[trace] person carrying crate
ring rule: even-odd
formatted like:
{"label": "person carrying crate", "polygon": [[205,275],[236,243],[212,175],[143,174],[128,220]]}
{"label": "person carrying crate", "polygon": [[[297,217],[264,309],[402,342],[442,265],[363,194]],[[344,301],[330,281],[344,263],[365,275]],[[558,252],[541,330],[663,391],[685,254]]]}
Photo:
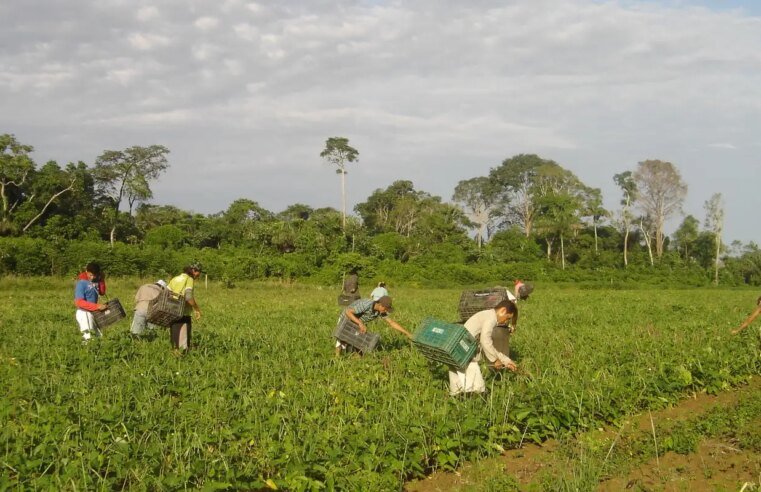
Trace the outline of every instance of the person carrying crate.
{"label": "person carrying crate", "polygon": [[[366,324],[380,317],[392,328],[411,339],[411,334],[399,324],[387,316],[393,310],[391,297],[387,296],[383,296],[377,300],[369,299],[359,299],[350,304],[343,312],[341,316],[346,317],[358,326],[361,333],[366,333],[367,329]],[[348,349],[348,345],[336,339],[335,352],[337,357],[342,351]],[[339,325],[341,320],[339,317]]]}
{"label": "person carrying crate", "polygon": [[157,297],[163,289],[167,288],[167,283],[163,280],[159,280],[154,283],[146,284],[142,285],[137,291],[135,297],[135,306],[133,320],[130,331],[131,335],[138,337],[143,334],[147,325],[152,329],[156,326],[147,322],[148,308],[151,301]]}
{"label": "person carrying crate", "polygon": [[85,271],[79,274],[78,279],[75,285],[74,302],[77,309],[75,316],[77,321],[85,343],[91,339],[92,334],[100,338],[101,333],[97,326],[93,317],[92,312],[97,311],[105,311],[108,305],[98,303],[99,295],[104,295],[106,291],[105,277],[100,268],[98,263],[91,262],[86,265]]}
{"label": "person carrying crate", "polygon": [[481,359],[481,353],[497,369],[505,368],[511,371],[516,371],[517,367],[507,354],[501,353],[495,348],[493,340],[493,333],[496,326],[509,323],[514,331],[518,318],[518,311],[515,303],[509,300],[503,300],[492,309],[486,309],[475,314],[468,319],[464,325],[467,330],[479,343],[479,350],[464,371],[449,370],[450,395],[455,396],[462,393],[483,393],[486,389],[479,363]]}
{"label": "person carrying crate", "polygon": [[196,321],[201,318],[201,310],[194,296],[194,281],[199,278],[202,271],[200,264],[193,264],[183,269],[183,273],[171,279],[167,287],[174,293],[184,297],[185,301],[185,306],[184,315],[177,321],[171,324],[170,329],[170,341],[174,349],[186,351],[190,349],[191,345],[192,325],[191,312],[194,312]]}

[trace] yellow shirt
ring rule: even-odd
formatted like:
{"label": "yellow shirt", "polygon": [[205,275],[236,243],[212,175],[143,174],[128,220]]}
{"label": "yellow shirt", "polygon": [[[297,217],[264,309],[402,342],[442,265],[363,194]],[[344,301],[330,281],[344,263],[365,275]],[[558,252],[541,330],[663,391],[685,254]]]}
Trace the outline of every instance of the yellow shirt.
{"label": "yellow shirt", "polygon": [[[193,299],[193,295],[194,279],[190,276],[184,273],[171,279],[171,280],[168,284],[168,288],[173,292],[182,296],[187,300]],[[189,316],[192,312],[192,307],[186,301],[184,314]]]}

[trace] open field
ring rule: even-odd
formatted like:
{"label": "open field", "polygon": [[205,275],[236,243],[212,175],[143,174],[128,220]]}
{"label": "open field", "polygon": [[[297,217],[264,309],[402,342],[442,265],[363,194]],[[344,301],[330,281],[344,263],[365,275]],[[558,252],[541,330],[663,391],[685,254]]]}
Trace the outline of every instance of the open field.
{"label": "open field", "polygon": [[[460,399],[448,398],[446,368],[426,362],[407,341],[378,321],[369,326],[383,336],[382,349],[365,357],[334,357],[331,335],[339,309],[334,302],[338,291],[299,285],[247,284],[228,290],[215,283],[197,293],[205,318],[194,326],[195,350],[183,357],[172,356],[164,329],[153,338],[133,342],[128,336],[128,319],[108,329],[103,339],[83,347],[74,318],[72,282],[54,279],[1,279],[0,284],[0,380],[5,390],[0,398],[0,488],[77,489],[236,489],[277,488],[292,490],[399,490],[408,480],[529,443],[596,428],[647,408],[655,410],[694,392],[718,393],[761,373],[758,324],[737,337],[728,334],[752,309],[757,292],[724,290],[576,290],[541,287],[521,306],[519,328],[512,341],[514,358],[525,371],[520,375],[487,376],[488,396]],[[397,308],[393,317],[410,330],[428,315],[454,321],[459,291],[390,288]],[[108,293],[121,299],[129,312],[139,280],[111,279]]]}

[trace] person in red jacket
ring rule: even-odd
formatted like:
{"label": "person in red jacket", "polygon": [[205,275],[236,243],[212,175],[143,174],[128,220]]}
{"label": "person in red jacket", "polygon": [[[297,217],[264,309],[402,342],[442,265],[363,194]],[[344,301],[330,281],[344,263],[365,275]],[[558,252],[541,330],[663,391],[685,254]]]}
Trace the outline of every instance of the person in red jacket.
{"label": "person in red jacket", "polygon": [[85,343],[90,340],[92,335],[101,336],[101,333],[95,324],[93,317],[92,312],[107,310],[107,305],[98,303],[98,295],[104,295],[106,291],[106,286],[103,274],[98,263],[88,263],[84,272],[80,273],[75,287],[74,302],[77,309],[75,316],[80,328]]}

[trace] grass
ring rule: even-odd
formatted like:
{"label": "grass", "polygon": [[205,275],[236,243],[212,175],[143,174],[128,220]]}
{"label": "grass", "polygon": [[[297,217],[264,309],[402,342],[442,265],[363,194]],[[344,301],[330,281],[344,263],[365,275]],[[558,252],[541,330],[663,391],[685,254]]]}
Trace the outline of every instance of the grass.
{"label": "grass", "polygon": [[[82,347],[74,318],[71,281],[44,279],[0,279],[0,378],[7,389],[0,400],[0,488],[223,489],[285,488],[289,490],[397,490],[407,480],[440,469],[451,470],[464,463],[531,440],[536,442],[593,428],[642,409],[659,408],[693,391],[718,392],[761,372],[755,331],[736,338],[728,333],[747,314],[749,294],[742,291],[691,290],[583,291],[545,287],[520,306],[520,324],[512,343],[515,358],[526,371],[523,375],[487,376],[488,394],[482,398],[452,399],[447,396],[446,367],[427,362],[407,341],[378,321],[369,326],[382,335],[382,349],[363,357],[334,357],[331,335],[338,315],[337,291],[307,286],[248,283],[229,290],[214,282],[196,293],[205,318],[193,328],[197,348],[182,358],[173,355],[164,329],[152,339],[133,341],[128,336],[128,320],[108,328],[103,339]],[[392,288],[396,320],[412,331],[427,316],[454,321],[460,291]],[[108,287],[130,312],[139,279],[112,279]],[[579,469],[578,480],[586,482],[591,472]]]}

